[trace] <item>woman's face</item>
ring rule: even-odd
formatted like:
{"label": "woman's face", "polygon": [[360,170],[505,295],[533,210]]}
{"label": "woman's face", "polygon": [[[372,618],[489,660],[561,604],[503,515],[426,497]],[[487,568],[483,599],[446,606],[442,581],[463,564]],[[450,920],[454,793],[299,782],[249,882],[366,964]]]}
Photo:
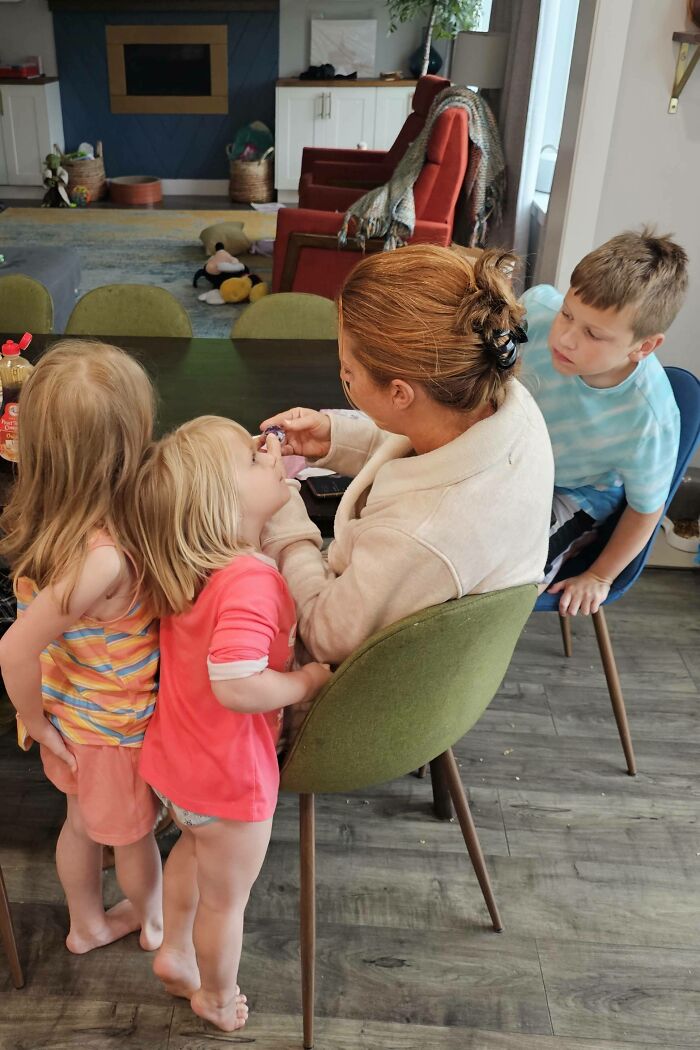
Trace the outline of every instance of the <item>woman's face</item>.
{"label": "woman's face", "polygon": [[354,405],[369,416],[379,427],[390,432],[401,433],[400,424],[397,413],[394,384],[378,385],[364,366],[358,361],[353,352],[356,342],[353,336],[343,330],[340,340],[340,376]]}

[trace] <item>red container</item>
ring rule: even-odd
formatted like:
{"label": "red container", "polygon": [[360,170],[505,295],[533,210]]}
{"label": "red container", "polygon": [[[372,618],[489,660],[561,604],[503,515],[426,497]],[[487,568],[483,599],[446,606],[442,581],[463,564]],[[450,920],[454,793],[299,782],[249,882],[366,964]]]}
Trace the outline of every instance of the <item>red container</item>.
{"label": "red container", "polygon": [[124,176],[111,179],[109,186],[110,199],[115,203],[127,206],[148,206],[162,201],[162,188],[160,178],[146,176]]}
{"label": "red container", "polygon": [[30,79],[41,75],[38,64],[34,63],[12,65],[6,64],[0,64],[0,77],[5,78],[25,78]]}

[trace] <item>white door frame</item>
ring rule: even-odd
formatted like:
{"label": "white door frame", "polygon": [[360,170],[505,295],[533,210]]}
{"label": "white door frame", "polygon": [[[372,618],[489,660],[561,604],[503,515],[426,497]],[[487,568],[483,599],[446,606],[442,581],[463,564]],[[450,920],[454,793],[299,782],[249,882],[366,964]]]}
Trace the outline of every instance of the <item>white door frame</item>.
{"label": "white door frame", "polygon": [[535,270],[535,283],[550,283],[564,291],[568,288],[570,275],[577,262],[593,248],[598,215],[604,190],[608,153],[612,135],[626,43],[634,0],[580,0],[561,138],[547,216]]}

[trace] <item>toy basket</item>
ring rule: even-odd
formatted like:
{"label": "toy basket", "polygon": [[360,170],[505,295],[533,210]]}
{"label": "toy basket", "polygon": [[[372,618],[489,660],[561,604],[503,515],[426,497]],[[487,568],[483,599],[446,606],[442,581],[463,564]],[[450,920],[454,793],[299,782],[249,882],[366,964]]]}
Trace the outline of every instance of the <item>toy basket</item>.
{"label": "toy basket", "polygon": [[84,186],[88,189],[91,201],[95,201],[105,197],[107,190],[102,144],[99,140],[95,148],[95,159],[67,159],[55,145],[54,150],[61,155],[62,165],[68,173],[69,179],[67,190],[69,194],[75,186]]}
{"label": "toy basket", "polygon": [[231,201],[248,203],[255,202],[259,203],[270,202],[274,200],[272,147],[258,160],[246,161],[238,159],[230,161],[229,197]]}

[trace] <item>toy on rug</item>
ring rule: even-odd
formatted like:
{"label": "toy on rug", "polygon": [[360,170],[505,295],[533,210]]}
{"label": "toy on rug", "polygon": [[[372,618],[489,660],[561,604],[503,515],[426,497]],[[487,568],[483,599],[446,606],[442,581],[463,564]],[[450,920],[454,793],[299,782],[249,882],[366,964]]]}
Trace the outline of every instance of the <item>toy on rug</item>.
{"label": "toy on rug", "polygon": [[69,179],[68,172],[62,167],[60,154],[50,152],[45,159],[45,168],[43,172],[43,183],[47,190],[42,201],[42,207],[60,208],[67,207],[75,207],[70,200],[66,188]]}
{"label": "toy on rug", "polygon": [[199,279],[203,277],[213,286],[211,290],[199,295],[199,300],[211,305],[222,305],[226,303],[239,303],[247,301],[255,302],[268,293],[267,284],[249,270],[245,265],[223,248],[223,244],[218,242],[214,253],[203,267],[196,272],[193,279],[193,286],[197,287]]}
{"label": "toy on rug", "polygon": [[247,253],[251,246],[251,241],[244,231],[242,221],[225,221],[213,225],[201,231],[199,237],[203,244],[207,256],[211,256],[221,247],[232,255],[236,256]]}
{"label": "toy on rug", "polygon": [[86,207],[90,202],[91,196],[88,187],[81,185],[75,185],[70,192],[70,201],[78,207]]}

